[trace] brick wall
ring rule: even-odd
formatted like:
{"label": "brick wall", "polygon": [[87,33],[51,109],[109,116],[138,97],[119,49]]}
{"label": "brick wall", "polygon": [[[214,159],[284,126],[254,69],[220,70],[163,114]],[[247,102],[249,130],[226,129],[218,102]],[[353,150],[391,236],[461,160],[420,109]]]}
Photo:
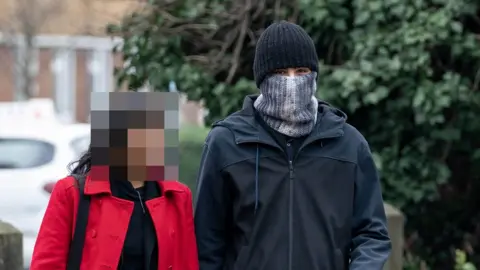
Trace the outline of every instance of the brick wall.
{"label": "brick wall", "polygon": [[38,97],[44,98],[48,98],[53,97],[54,93],[54,75],[52,71],[51,64],[51,60],[53,56],[53,53],[51,49],[39,49],[38,64],[39,62],[38,69],[38,74],[36,80],[38,88]]}
{"label": "brick wall", "polygon": [[[126,15],[137,9],[142,7],[142,2],[135,0],[37,0],[0,0],[0,20],[4,29],[6,24],[11,29],[15,29],[20,33],[22,30],[21,24],[26,21],[31,22],[41,21],[33,19],[21,17],[19,10],[23,10],[26,8],[33,8],[23,13],[42,18],[41,24],[37,25],[35,31],[39,34],[85,35],[97,35],[104,36],[106,31],[106,26],[110,23],[117,23]],[[28,5],[27,1],[32,1],[32,5]]]}
{"label": "brick wall", "polygon": [[88,70],[87,71],[88,52],[84,50],[76,50],[76,87],[75,91],[76,103],[76,117],[77,121],[82,122],[87,122],[89,113],[88,110],[90,102],[88,93],[91,91]]}
{"label": "brick wall", "polygon": [[14,56],[12,50],[4,46],[0,46],[0,87],[1,85],[0,94],[0,101],[8,101],[13,99],[13,90],[15,86],[14,77],[14,69],[13,65],[14,61]]}
{"label": "brick wall", "polygon": [[[73,93],[75,100],[75,110],[74,114],[77,122],[87,122],[89,114],[90,94],[92,90],[92,80],[88,68],[89,57],[90,51],[85,49],[77,49],[74,54],[75,60],[75,88]],[[54,48],[41,48],[38,52],[38,72],[35,81],[37,90],[34,97],[47,98],[55,99],[55,74],[52,68],[52,62],[56,53]],[[0,84],[2,87],[0,90],[0,101],[10,101],[14,100],[15,82],[14,72],[15,56],[12,49],[0,46]],[[203,125],[203,108],[201,104],[195,102],[183,101],[181,105],[182,122],[191,125]],[[123,63],[121,54],[112,55],[112,63],[114,67],[121,67]],[[122,86],[120,90],[127,90],[126,86]],[[70,91],[67,89],[61,89],[61,91]]]}

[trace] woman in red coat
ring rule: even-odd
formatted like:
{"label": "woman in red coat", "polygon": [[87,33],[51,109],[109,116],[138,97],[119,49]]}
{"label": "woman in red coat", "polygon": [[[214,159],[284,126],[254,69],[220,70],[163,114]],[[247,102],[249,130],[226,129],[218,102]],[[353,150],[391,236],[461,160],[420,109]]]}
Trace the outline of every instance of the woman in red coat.
{"label": "woman in red coat", "polygon": [[[92,165],[91,149],[81,158],[72,173],[76,178],[70,176],[58,181],[52,193],[35,245],[30,270],[62,270],[69,269],[92,270],[110,269],[133,270],[168,270],[172,269],[185,270],[198,270],[198,264],[193,222],[191,191],[184,185],[175,181],[142,181],[145,177],[140,176],[142,159],[137,150],[135,158],[130,157],[136,152],[128,149],[128,160],[135,160],[137,167],[129,163],[125,179],[118,174],[113,181],[107,172],[112,173],[112,167]],[[74,234],[80,198],[78,178],[85,180],[83,194],[90,197],[90,204],[80,265],[67,265],[71,243]],[[128,139],[132,137],[129,130]]]}

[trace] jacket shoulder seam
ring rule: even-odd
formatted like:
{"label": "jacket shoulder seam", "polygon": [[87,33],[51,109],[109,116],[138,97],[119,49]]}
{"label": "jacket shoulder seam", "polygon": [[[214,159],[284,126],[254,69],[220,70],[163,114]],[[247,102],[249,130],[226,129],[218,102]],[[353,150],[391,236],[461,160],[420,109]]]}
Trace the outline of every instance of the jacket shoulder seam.
{"label": "jacket shoulder seam", "polygon": [[[227,168],[234,165],[251,159],[255,159],[255,157],[248,157],[250,158],[246,158],[238,160],[237,160],[233,162],[223,165],[220,169],[221,172],[225,170]],[[260,157],[260,159],[262,158],[264,157]]]}
{"label": "jacket shoulder seam", "polygon": [[329,159],[343,162],[350,163],[356,165],[358,165],[358,162],[344,158],[337,157],[324,155],[320,156],[310,155],[308,156],[313,156],[315,157]]}

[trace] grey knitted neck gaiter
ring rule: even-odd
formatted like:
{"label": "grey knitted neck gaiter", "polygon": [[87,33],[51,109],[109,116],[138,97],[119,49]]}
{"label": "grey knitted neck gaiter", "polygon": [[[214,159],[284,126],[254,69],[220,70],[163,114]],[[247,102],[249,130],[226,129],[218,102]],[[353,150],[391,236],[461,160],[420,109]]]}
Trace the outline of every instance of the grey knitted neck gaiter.
{"label": "grey knitted neck gaiter", "polygon": [[275,130],[285,135],[292,137],[301,137],[310,133],[314,126],[317,118],[318,102],[315,97],[316,87],[316,71],[306,75],[290,77],[289,76],[271,75],[263,80],[260,86],[260,90],[261,94],[254,103],[254,107],[269,126]]}

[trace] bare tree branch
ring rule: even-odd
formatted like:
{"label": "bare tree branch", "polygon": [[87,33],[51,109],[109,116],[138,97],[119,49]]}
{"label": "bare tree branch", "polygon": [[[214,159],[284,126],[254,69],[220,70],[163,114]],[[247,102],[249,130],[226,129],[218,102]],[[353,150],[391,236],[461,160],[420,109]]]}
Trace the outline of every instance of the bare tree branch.
{"label": "bare tree branch", "polygon": [[[15,76],[19,81],[18,90],[22,97],[26,99],[32,97],[36,78],[35,70],[31,69],[36,61],[37,54],[37,50],[35,42],[36,37],[49,20],[63,11],[64,1],[60,0],[15,0],[10,15],[2,21],[0,21],[0,31],[2,35],[1,45],[10,49],[10,51],[16,53],[13,69]],[[12,65],[11,61],[0,61],[0,63],[4,63],[7,65]]]}
{"label": "bare tree branch", "polygon": [[171,37],[181,38],[182,46],[186,61],[191,62],[204,69],[215,76],[220,75],[228,84],[236,82],[240,69],[243,65],[239,62],[242,54],[253,51],[258,37],[263,28],[274,20],[287,19],[296,20],[298,16],[298,8],[286,0],[247,0],[229,1],[224,5],[219,6],[212,2],[196,10],[194,15],[186,15],[179,12],[182,5],[179,0],[156,0],[145,5],[143,10],[133,13],[122,22],[124,26],[115,33],[127,38],[142,33],[153,39],[153,43],[158,42],[157,39],[167,39]]}

